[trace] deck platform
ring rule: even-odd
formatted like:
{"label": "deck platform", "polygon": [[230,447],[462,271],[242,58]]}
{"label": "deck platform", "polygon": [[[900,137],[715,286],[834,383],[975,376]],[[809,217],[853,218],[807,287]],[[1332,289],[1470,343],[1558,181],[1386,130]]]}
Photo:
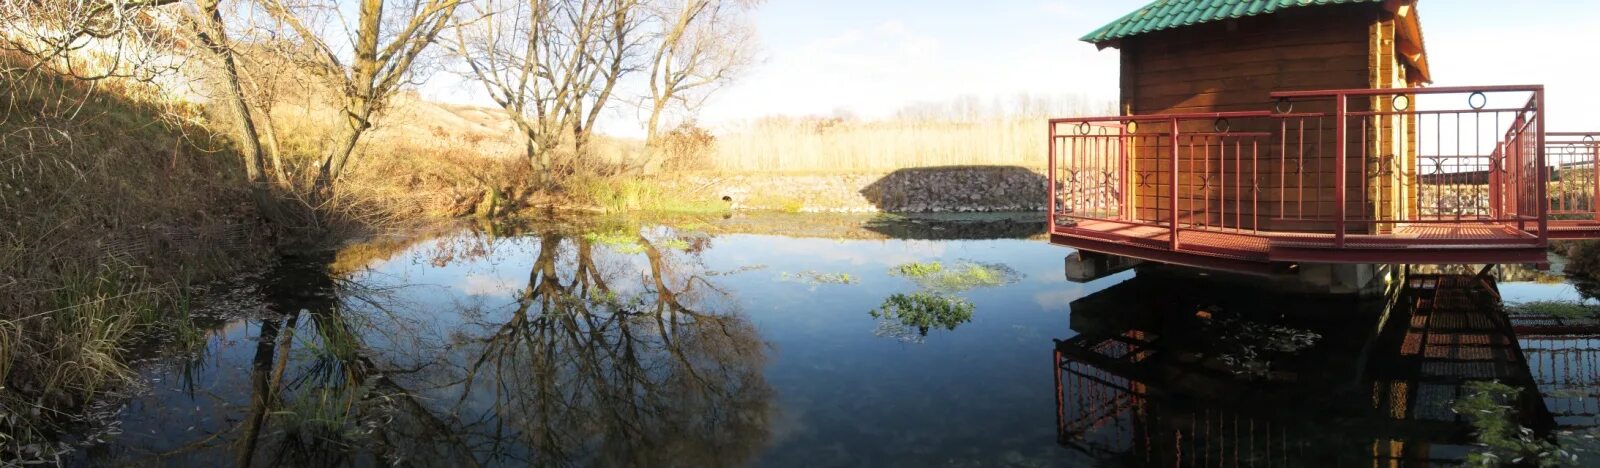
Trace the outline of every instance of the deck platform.
{"label": "deck platform", "polygon": [[[1384,263],[1437,263],[1438,258],[1448,258],[1450,263],[1542,263],[1547,261],[1544,245],[1539,237],[1507,226],[1488,224],[1419,224],[1397,226],[1393,233],[1382,235],[1346,235],[1342,247],[1336,245],[1336,239],[1330,234],[1280,232],[1260,233],[1240,231],[1184,229],[1179,231],[1176,250],[1171,242],[1172,230],[1164,226],[1107,220],[1086,220],[1066,226],[1054,226],[1051,231],[1051,242],[1059,245],[1173,264],[1261,274],[1286,273],[1292,264],[1302,262],[1361,264]],[[1552,226],[1551,233],[1554,238],[1559,228]]]}

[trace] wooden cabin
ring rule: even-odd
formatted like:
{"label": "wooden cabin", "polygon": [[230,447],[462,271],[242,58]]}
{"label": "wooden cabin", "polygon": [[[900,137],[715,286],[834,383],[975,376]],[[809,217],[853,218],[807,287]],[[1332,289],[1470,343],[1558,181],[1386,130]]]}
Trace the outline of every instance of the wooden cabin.
{"label": "wooden cabin", "polygon": [[[1121,50],[1121,112],[1125,115],[1195,114],[1266,110],[1278,104],[1268,97],[1272,91],[1415,87],[1430,82],[1430,73],[1415,0],[1158,0],[1082,37],[1085,42]],[[1289,155],[1280,159],[1242,156],[1257,164],[1253,171],[1231,167],[1229,138],[1203,138],[1178,144],[1216,147],[1209,157],[1201,155],[1193,164],[1222,164],[1223,168],[1184,167],[1178,180],[1179,221],[1208,226],[1312,232],[1332,231],[1336,191],[1335,131],[1329,119],[1293,121],[1290,138],[1261,138],[1253,153]],[[1362,131],[1346,134],[1347,145],[1368,145],[1369,151],[1347,151],[1346,176],[1370,179],[1345,185],[1346,212],[1376,219],[1397,219],[1411,207],[1414,169],[1415,120],[1404,115],[1362,121]],[[1167,219],[1171,205],[1171,141],[1156,139],[1149,141],[1135,140],[1134,170],[1145,182],[1129,187],[1137,219],[1152,221]],[[1223,120],[1195,119],[1178,124],[1182,134],[1280,132],[1285,122],[1259,118],[1235,118]],[[1278,111],[1332,113],[1334,102],[1328,100],[1277,105]],[[1388,98],[1352,100],[1349,110],[1394,109]],[[1390,224],[1346,223],[1346,233],[1381,233],[1393,229]],[[1230,180],[1250,183],[1250,189],[1216,186]],[[1147,126],[1146,132],[1168,131],[1160,124]],[[1361,154],[1384,155],[1363,162]],[[1369,166],[1392,165],[1390,171]]]}
{"label": "wooden cabin", "polygon": [[[1320,291],[1368,290],[1398,264],[1543,263],[1549,239],[1600,238],[1600,151],[1592,138],[1547,162],[1543,85],[1425,87],[1432,79],[1416,0],[1157,0],[1082,37],[1085,42],[1121,51],[1120,113],[1114,116],[1049,119],[1050,242],[1086,251],[1183,266],[1294,277]],[[1549,134],[1573,140],[1580,134]]]}

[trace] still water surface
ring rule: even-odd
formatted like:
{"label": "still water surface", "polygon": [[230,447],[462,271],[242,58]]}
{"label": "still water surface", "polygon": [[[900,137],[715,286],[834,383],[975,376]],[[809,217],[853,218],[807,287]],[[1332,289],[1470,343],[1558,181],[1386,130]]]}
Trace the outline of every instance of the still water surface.
{"label": "still water surface", "polygon": [[[126,403],[113,431],[76,461],[99,464],[406,465],[797,466],[1060,466],[1161,464],[1305,465],[1310,456],[1357,463],[1388,457],[1449,462],[1467,453],[1467,428],[1456,419],[1377,437],[1371,428],[1392,426],[1374,406],[1374,384],[1394,381],[1378,363],[1390,341],[1377,324],[1405,322],[1405,300],[1314,304],[1233,286],[1127,271],[1084,283],[1068,282],[1062,269],[1067,250],[1030,237],[1043,229],[1037,219],[1007,217],[940,219],[787,217],[769,220],[742,218],[647,221],[584,219],[387,240],[345,249],[337,257],[293,260],[217,299],[227,316],[190,351],[170,351],[139,366],[150,387]],[[1585,297],[1570,283],[1503,283],[1507,301]],[[1261,335],[1281,343],[1252,348],[1217,340],[1215,334]],[[1584,405],[1576,421],[1593,426],[1593,410]],[[1175,345],[1141,350],[1159,334]],[[1062,346],[1093,350],[1097,353],[1057,355]],[[1138,357],[1117,355],[1116,346],[1137,348]]]}

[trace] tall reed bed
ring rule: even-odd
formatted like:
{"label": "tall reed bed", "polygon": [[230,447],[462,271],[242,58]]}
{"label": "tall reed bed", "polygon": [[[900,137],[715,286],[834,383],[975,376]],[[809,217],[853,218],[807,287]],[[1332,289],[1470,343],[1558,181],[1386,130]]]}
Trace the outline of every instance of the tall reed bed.
{"label": "tall reed bed", "polygon": [[1011,118],[984,122],[952,122],[897,120],[873,122],[854,122],[831,119],[770,119],[731,129],[718,138],[710,165],[717,170],[733,172],[870,172],[912,167],[971,165],[991,165],[1041,167],[1046,165],[1046,127],[1043,119]]}
{"label": "tall reed bed", "polygon": [[983,99],[976,96],[964,96],[942,101],[918,102],[905,105],[885,119],[863,120],[847,116],[825,117],[769,117],[726,128],[719,133],[708,167],[727,172],[768,172],[847,173],[876,172],[915,167],[989,165],[1043,168],[1046,164],[1046,121],[1053,117],[1115,114],[1116,105],[1078,94],[1021,94]]}

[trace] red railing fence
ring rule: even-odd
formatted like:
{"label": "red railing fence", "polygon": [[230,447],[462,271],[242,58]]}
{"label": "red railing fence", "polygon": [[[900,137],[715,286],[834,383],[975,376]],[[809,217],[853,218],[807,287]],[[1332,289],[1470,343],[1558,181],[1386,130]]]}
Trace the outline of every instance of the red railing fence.
{"label": "red railing fence", "polygon": [[[1547,145],[1543,129],[1543,86],[1498,86],[1271,92],[1269,111],[1145,115],[1052,119],[1049,124],[1050,225],[1061,228],[1086,220],[1104,220],[1167,230],[1171,249],[1180,250],[1180,233],[1189,230],[1223,232],[1253,236],[1292,235],[1299,240],[1343,248],[1349,236],[1362,235],[1364,241],[1394,233],[1399,227],[1466,225],[1513,228],[1522,233],[1516,242],[1545,241],[1547,214],[1594,217],[1600,194],[1600,171],[1592,135],[1573,134]],[[1450,236],[1450,229],[1434,229],[1429,235]],[[1492,244],[1506,239],[1469,239]],[[1545,152],[1558,153],[1547,166]],[[1557,191],[1547,197],[1553,180]]]}

